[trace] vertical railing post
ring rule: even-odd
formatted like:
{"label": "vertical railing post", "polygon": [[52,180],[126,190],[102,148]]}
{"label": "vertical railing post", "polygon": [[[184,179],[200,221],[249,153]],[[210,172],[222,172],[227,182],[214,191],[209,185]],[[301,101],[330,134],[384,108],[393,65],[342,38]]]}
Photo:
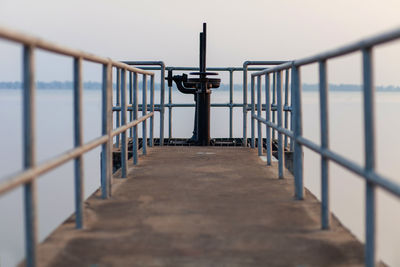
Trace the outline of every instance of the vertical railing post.
{"label": "vertical railing post", "polygon": [[[34,47],[32,46],[25,45],[23,49],[23,84],[24,88],[23,95],[23,166],[25,170],[34,167],[36,163],[35,129],[35,90],[34,71]],[[36,254],[37,234],[37,190],[35,178],[24,184],[24,202],[25,224],[25,239],[26,261],[26,266],[31,267],[36,266],[37,262]]]}
{"label": "vertical railing post", "polygon": [[[142,115],[145,116],[147,112],[147,75],[145,74],[143,74],[143,78],[142,85],[143,83],[142,90]],[[147,151],[147,120],[144,120],[142,123],[142,154],[145,155],[146,155]]]}
{"label": "vertical railing post", "polygon": [[111,194],[110,190],[112,181],[111,182],[112,170],[112,149],[113,145],[112,130],[112,67],[111,63],[103,64],[102,91],[102,135],[107,135],[109,138],[106,143],[102,144],[101,163],[101,181],[102,197],[103,199],[108,198]]}
{"label": "vertical railing post", "polygon": [[247,147],[247,76],[248,68],[247,64],[244,64],[243,69],[243,146]]}
{"label": "vertical railing post", "polygon": [[[278,70],[277,75],[276,91],[277,101],[277,124],[279,128],[282,128],[283,107],[282,106],[282,72]],[[283,135],[282,133],[277,131],[278,139],[278,169],[279,177],[281,180],[284,176],[284,154],[283,139]]]}
{"label": "vertical railing post", "polygon": [[255,120],[253,116],[255,115],[255,88],[254,90],[255,77],[253,76],[251,76],[251,114],[250,118],[251,124],[251,148],[254,148],[255,146]]}
{"label": "vertical railing post", "polygon": [[[127,92],[126,83],[126,71],[125,69],[121,69],[121,120],[121,125],[126,125],[127,123],[126,114],[127,116],[126,97],[126,90]],[[127,142],[126,131],[121,132],[121,178],[126,178],[127,176]]]}
{"label": "vertical railing post", "polygon": [[108,98],[107,111],[107,120],[109,141],[108,144],[108,159],[109,159],[107,163],[108,165],[108,194],[110,198],[112,194],[113,174],[113,138],[112,134],[113,128],[113,110],[112,112],[113,104],[113,85],[112,68],[112,64],[110,63],[108,74],[107,83]]}
{"label": "vertical railing post", "polygon": [[[365,154],[365,167],[367,172],[373,172],[375,168],[375,145],[374,102],[374,93],[373,72],[372,47],[364,48],[362,52],[363,58],[363,76],[364,122],[365,146],[364,144]],[[372,182],[368,181],[366,183],[366,211],[365,215],[366,223],[365,231],[366,236],[365,249],[365,266],[370,267],[375,266],[375,227],[376,229],[375,220],[375,186]]]}
{"label": "vertical railing post", "polygon": [[170,140],[172,137],[172,87],[169,86],[168,96],[168,105],[169,103],[168,109],[169,113],[168,128],[168,135]]}
{"label": "vertical railing post", "polygon": [[302,145],[298,142],[297,138],[302,137],[302,118],[301,95],[301,89],[302,91],[301,85],[300,68],[296,66],[292,66],[293,84],[293,89],[295,105],[294,114],[294,160],[294,165],[295,187],[295,196],[297,200],[302,200],[304,197],[303,174],[303,150]]}
{"label": "vertical railing post", "polygon": [[254,132],[255,124],[254,126],[255,121],[253,117],[255,114],[255,109],[254,100],[255,102],[254,95],[254,82],[255,78],[252,76],[251,75],[250,92],[250,105],[251,109],[250,120],[250,127],[251,135],[250,144],[251,148],[254,148],[255,146],[255,139]]}
{"label": "vertical railing post", "polygon": [[[116,106],[120,107],[121,108],[120,96],[121,84],[121,69],[117,68],[116,70],[117,74],[116,85]],[[117,128],[121,125],[120,120],[120,111],[116,111],[116,128]],[[116,140],[116,147],[118,148],[120,145],[120,136],[119,134],[115,136]]]}
{"label": "vertical railing post", "polygon": [[231,68],[229,71],[229,91],[230,95],[229,104],[229,138],[233,138],[233,71]]}
{"label": "vertical railing post", "polygon": [[[261,76],[257,76],[257,117],[260,118],[261,118],[262,105],[261,96]],[[262,142],[262,132],[261,123],[258,119],[257,122],[257,127],[258,135],[257,140],[258,152],[258,156],[262,156],[262,151],[263,147]]]}
{"label": "vertical railing post", "polygon": [[[137,120],[138,116],[138,75],[135,71],[133,74],[133,98],[132,102],[133,116],[133,120]],[[137,165],[138,161],[138,127],[136,124],[133,128],[132,152],[132,156],[134,165]]]}
{"label": "vertical railing post", "polygon": [[162,146],[163,146],[164,142],[164,131],[165,111],[165,66],[163,63],[161,66],[161,76],[160,81],[161,85],[160,100],[160,141],[159,145]]}
{"label": "vertical railing post", "polygon": [[[276,72],[274,72],[273,75],[272,96],[272,105],[273,109],[272,110],[272,121],[275,125],[276,119],[276,108],[277,110],[276,101],[276,85],[277,87],[276,78]],[[272,140],[274,141],[276,138],[276,134],[275,129],[272,128]]]}
{"label": "vertical railing post", "polygon": [[[266,122],[270,122],[271,105],[270,104],[270,84],[269,73],[265,74],[265,106],[266,106],[265,110],[266,114]],[[271,143],[272,145],[271,138],[271,131],[270,127],[267,123],[266,126],[266,151],[267,161],[267,165],[271,166],[272,151]]]}
{"label": "vertical railing post", "polygon": [[[291,68],[291,77],[290,96],[290,104],[291,108],[290,119],[290,128],[294,133],[295,118],[294,114],[295,110],[295,106],[294,91],[294,83],[293,72],[293,68]],[[293,152],[294,150],[294,138],[291,138],[290,141],[290,151]]]}
{"label": "vertical railing post", "polygon": [[[319,66],[320,106],[321,146],[322,149],[329,149],[329,134],[328,99],[328,95],[327,72],[326,61],[319,61]],[[329,163],[328,159],[321,154],[321,229],[329,229],[330,225],[330,219],[329,196]]]}
{"label": "vertical railing post", "polygon": [[[154,85],[155,87],[154,80],[154,75],[151,75],[150,78],[150,112],[154,112]],[[152,147],[153,147],[154,139],[154,115],[150,117],[150,127],[149,142],[149,146]]]}
{"label": "vertical railing post", "polygon": [[[74,78],[74,89],[73,93],[74,97],[73,106],[74,130],[74,147],[79,147],[83,144],[82,109],[82,58],[74,58],[74,64],[73,68]],[[79,229],[83,228],[83,220],[84,222],[83,213],[84,187],[83,178],[84,180],[83,167],[83,157],[82,155],[75,158],[74,163],[75,190],[75,200],[76,228]]]}
{"label": "vertical railing post", "polygon": [[[284,104],[284,108],[286,109],[288,106],[289,82],[289,71],[290,70],[286,69],[285,74],[285,87]],[[287,129],[288,129],[288,112],[290,112],[286,110],[284,112],[284,128]],[[288,137],[286,134],[284,137],[284,148],[286,149],[288,145]]]}
{"label": "vertical railing post", "polygon": [[[129,94],[128,96],[129,100],[129,104],[131,107],[130,111],[129,112],[129,120],[132,121],[133,121],[133,72],[129,72]],[[132,126],[129,130],[130,134],[130,138],[133,138],[133,128]]]}

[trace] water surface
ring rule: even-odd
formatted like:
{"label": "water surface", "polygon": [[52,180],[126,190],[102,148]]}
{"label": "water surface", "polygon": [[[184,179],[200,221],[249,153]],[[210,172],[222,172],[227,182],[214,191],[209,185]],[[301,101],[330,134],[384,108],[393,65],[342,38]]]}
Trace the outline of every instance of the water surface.
{"label": "water surface", "polygon": [[[37,112],[36,116],[37,128],[37,161],[42,162],[73,147],[72,130],[72,90],[38,90],[36,101]],[[363,151],[364,141],[363,137],[362,96],[360,92],[333,92],[329,94],[330,144],[333,150],[362,165],[364,156]],[[73,212],[73,164],[70,162],[40,178],[38,184],[39,239],[42,240]],[[400,183],[400,166],[397,159],[397,152],[400,148],[400,143],[397,136],[400,131],[400,121],[396,119],[400,114],[400,93],[378,92],[376,100],[377,168],[380,173]],[[364,241],[364,196],[365,184],[363,180],[331,162],[330,169],[330,190],[331,210],[360,240]],[[0,90],[0,177],[5,177],[20,170],[22,165],[21,143],[22,139],[21,130],[22,121],[21,106],[21,90]],[[22,189],[20,188],[0,197],[0,266],[13,266],[24,257]],[[400,201],[378,189],[377,206],[377,230],[378,256],[392,266],[400,266],[400,256],[397,252],[400,245]],[[101,92],[94,90],[84,90],[84,137],[85,143],[101,134]],[[304,92],[303,97],[303,108],[304,136],[319,144],[319,104],[317,92]],[[320,157],[308,149],[304,149],[305,166],[304,170],[305,186],[320,198]],[[85,197],[89,196],[99,185],[99,169],[100,149],[96,149],[84,156],[85,168]],[[173,112],[173,137],[189,137],[193,133],[193,108],[175,108]],[[227,137],[229,133],[229,108],[211,108],[211,137]],[[235,137],[242,137],[242,108],[234,108],[233,132]],[[218,103],[227,103],[230,95],[227,91],[218,91],[212,94],[212,101]],[[185,96],[174,92],[173,101],[178,103],[193,102],[193,96]],[[234,102],[242,103],[242,95],[240,91],[234,91]],[[165,126],[165,136],[168,137],[168,109],[166,109]],[[155,124],[155,132],[157,138],[159,130],[157,112]]]}

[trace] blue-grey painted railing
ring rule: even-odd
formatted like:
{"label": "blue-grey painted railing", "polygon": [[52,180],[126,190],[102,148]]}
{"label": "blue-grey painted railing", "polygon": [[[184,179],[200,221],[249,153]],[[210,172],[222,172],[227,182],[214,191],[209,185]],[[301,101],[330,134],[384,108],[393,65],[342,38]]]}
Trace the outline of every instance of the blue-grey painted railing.
{"label": "blue-grey painted railing", "polygon": [[[83,154],[99,146],[102,146],[101,159],[101,194],[103,198],[111,197],[112,181],[112,159],[113,137],[121,135],[122,169],[121,176],[126,178],[127,170],[127,152],[126,131],[133,128],[132,132],[134,139],[133,146],[134,164],[137,164],[137,125],[142,123],[144,132],[146,131],[146,120],[150,118],[152,126],[154,111],[154,73],[133,67],[123,63],[109,59],[55,45],[51,43],[14,32],[0,27],[0,38],[23,45],[23,66],[22,70],[23,88],[23,171],[5,179],[0,184],[0,195],[10,191],[19,186],[24,186],[25,241],[26,251],[26,266],[36,266],[37,224],[37,197],[36,180],[39,176],[48,172],[69,161],[74,159],[75,199],[76,221],[76,228],[82,228],[84,224],[83,209],[84,194],[83,185],[84,173]],[[44,50],[73,58],[73,82],[74,148],[41,164],[36,164],[35,95],[35,65],[34,56],[37,49]],[[82,61],[89,61],[103,65],[102,80],[102,135],[84,145],[83,141],[82,112],[82,93],[83,89],[82,82]],[[147,78],[150,77],[151,100],[149,113],[144,108],[142,117],[138,117],[137,106],[138,75],[142,75],[143,84],[147,85]],[[113,130],[112,126],[113,116],[112,107],[113,92],[112,85],[112,68],[116,68],[118,88],[123,90],[117,90],[117,104],[121,103],[121,115],[122,125]],[[126,97],[126,75],[129,75],[129,100],[133,107],[130,112],[130,121],[128,122],[126,116],[127,112]],[[143,141],[143,153],[145,153],[146,141]],[[146,86],[143,86],[143,93],[146,94]],[[146,101],[144,97],[143,102],[146,108]]]}
{"label": "blue-grey painted railing", "polygon": [[[248,93],[247,79],[249,71],[259,71],[265,69],[261,67],[248,68],[252,65],[261,66],[270,66],[285,63],[288,61],[247,61],[243,63],[243,67],[213,67],[207,68],[208,71],[229,72],[229,103],[212,103],[210,107],[225,107],[229,108],[229,138],[233,138],[233,108],[243,108],[243,145],[247,147],[247,119],[248,111],[253,110],[254,106],[248,105]],[[160,111],[160,133],[161,145],[164,137],[164,125],[165,107],[169,108],[168,137],[172,139],[172,109],[182,107],[195,107],[195,104],[191,103],[172,103],[172,87],[168,87],[168,102],[166,105],[164,100],[165,92],[165,71],[198,71],[199,67],[187,67],[165,66],[164,62],[160,61],[122,61],[125,63],[131,65],[141,66],[140,68],[145,70],[160,71],[160,86],[160,104],[155,104],[154,111]],[[233,96],[233,78],[234,72],[243,72],[243,85],[242,89],[243,97],[243,102],[239,103],[234,103]],[[120,112],[121,108],[117,105],[112,109],[118,113]],[[251,131],[254,132],[254,120],[251,120]],[[285,126],[288,122],[288,116],[285,115]],[[251,143],[254,148],[254,138],[253,136]],[[254,99],[254,92],[252,92],[251,98]],[[276,108],[272,110],[274,115],[276,112]],[[152,65],[158,67],[148,67]],[[139,106],[140,111],[143,106]]]}
{"label": "blue-grey painted railing", "polygon": [[[272,138],[269,131],[274,128],[278,133],[278,159],[279,177],[283,177],[284,147],[282,135],[289,137],[294,147],[294,165],[295,195],[298,200],[303,199],[303,155],[302,146],[306,147],[321,155],[321,229],[329,229],[330,224],[329,195],[328,181],[329,177],[329,160],[334,162],[365,179],[366,183],[365,248],[365,266],[375,266],[376,261],[375,252],[376,248],[375,233],[376,210],[375,195],[376,187],[380,187],[400,198],[400,185],[376,173],[375,166],[375,141],[374,98],[373,67],[372,53],[375,46],[395,40],[400,38],[400,28],[353,44],[310,57],[286,63],[252,74],[252,92],[257,89],[257,115],[252,108],[252,118],[258,121],[258,140],[261,140],[261,124],[266,124],[267,154],[267,164],[271,165],[271,144]],[[365,166],[361,166],[329,149],[328,95],[327,60],[358,51],[362,52],[363,66],[363,78],[364,128],[365,142],[364,146],[365,152]],[[302,93],[301,82],[301,66],[318,62],[319,66],[320,123],[321,139],[321,146],[303,137],[302,132],[302,114],[301,97]],[[293,129],[288,129],[287,123],[282,128],[282,114],[285,110],[282,104],[282,71],[285,71],[287,76],[291,72],[291,108],[293,112],[292,120]],[[270,112],[272,105],[270,95],[270,74],[278,79],[272,83],[276,87],[278,122],[271,120]],[[265,80],[266,112],[265,119],[261,115],[261,85],[263,76]],[[285,90],[285,107],[288,97],[289,90]],[[253,97],[251,106],[256,106]],[[286,75],[286,89],[288,85],[288,79]],[[254,131],[252,131],[252,141],[254,138]]]}
{"label": "blue-grey painted railing", "polygon": [[[35,266],[36,262],[37,224],[36,219],[36,178],[70,160],[75,160],[75,188],[76,228],[83,228],[83,164],[82,155],[98,146],[102,145],[101,168],[101,191],[103,199],[110,196],[112,183],[112,152],[114,135],[122,154],[121,177],[127,177],[127,130],[133,139],[133,163],[138,164],[138,124],[142,123],[143,148],[141,153],[146,154],[147,146],[147,125],[146,120],[150,118],[149,141],[150,146],[154,145],[153,137],[154,111],[160,112],[160,139],[164,139],[164,108],[169,107],[169,137],[172,138],[172,107],[194,107],[194,104],[173,104],[170,87],[168,104],[164,103],[165,90],[164,86],[165,70],[187,71],[199,69],[190,67],[167,67],[161,62],[126,62],[136,65],[159,65],[138,69],[123,63],[62,47],[4,29],[0,29],[0,38],[23,44],[23,115],[24,171],[7,179],[0,183],[0,195],[22,185],[24,186],[26,245],[27,266]],[[400,186],[375,172],[374,95],[372,53],[374,46],[400,38],[400,29],[384,34],[314,56],[289,62],[277,61],[248,61],[243,64],[243,68],[207,68],[211,71],[229,71],[230,92],[229,103],[213,103],[211,107],[226,107],[230,109],[229,137],[232,137],[233,107],[243,107],[243,141],[247,144],[247,113],[251,110],[251,147],[255,147],[255,121],[257,121],[258,153],[263,154],[261,125],[266,124],[266,148],[267,164],[271,166],[272,150],[272,142],[278,134],[278,161],[279,179],[284,177],[284,157],[285,149],[293,150],[294,158],[295,196],[300,200],[304,198],[303,170],[303,145],[321,155],[321,229],[329,229],[330,219],[328,182],[329,178],[329,161],[333,161],[366,179],[366,227],[365,262],[366,266],[375,266],[375,188],[378,186],[399,197],[400,193]],[[44,163],[36,166],[35,131],[35,123],[34,52],[36,48],[72,57],[74,61],[74,148]],[[329,149],[329,141],[328,130],[329,126],[328,115],[327,60],[350,53],[360,51],[363,55],[363,74],[365,154],[365,166],[361,166]],[[82,118],[82,64],[83,60],[103,64],[102,113],[102,136],[83,145]],[[319,63],[321,145],[317,145],[302,135],[301,79],[301,66],[313,63]],[[233,103],[233,75],[235,71],[243,71],[243,103]],[[160,104],[154,104],[154,73],[145,70],[161,70],[161,83]],[[116,106],[112,105],[112,73],[113,67],[117,72]],[[249,108],[247,101],[247,81],[248,71],[259,71],[251,73],[251,103]],[[139,75],[142,75],[142,103],[139,105],[138,94]],[[261,104],[262,77],[265,81],[265,105]],[[150,105],[147,104],[147,81],[150,76]],[[247,67],[250,65],[277,65],[267,69]],[[127,82],[129,79],[129,105],[126,101]],[[112,126],[114,110],[116,113],[116,130]],[[282,74],[285,70],[285,90],[283,93]],[[128,110],[131,122],[126,122]],[[138,118],[139,106],[142,113],[142,117]],[[265,119],[260,115],[265,109]],[[291,78],[289,94],[289,74]],[[257,104],[256,100],[255,90],[257,90]],[[289,123],[289,113],[292,117]]]}

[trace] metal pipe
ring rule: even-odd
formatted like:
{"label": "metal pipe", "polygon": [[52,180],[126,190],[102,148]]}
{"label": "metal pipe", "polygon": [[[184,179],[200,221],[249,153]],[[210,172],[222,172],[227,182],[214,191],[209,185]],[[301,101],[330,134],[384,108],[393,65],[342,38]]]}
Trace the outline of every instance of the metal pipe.
{"label": "metal pipe", "polygon": [[110,156],[110,151],[112,143],[112,137],[110,138],[110,126],[109,113],[111,113],[111,106],[109,105],[110,91],[110,87],[109,89],[112,68],[110,63],[106,65],[103,65],[102,98],[102,135],[107,135],[110,139],[106,143],[102,144],[101,161],[101,190],[103,199],[108,198],[110,194],[108,191],[109,187],[108,184],[110,180],[110,169],[109,171],[110,166],[109,162],[113,159]]}
{"label": "metal pipe", "polygon": [[160,67],[141,67],[141,69],[161,70],[160,71],[160,83],[161,87],[160,94],[160,140],[160,146],[163,146],[164,140],[164,132],[165,110],[165,69],[166,69],[165,65],[163,61],[123,61],[123,63],[130,65],[142,65],[147,66],[156,65]]}
{"label": "metal pipe", "polygon": [[255,121],[253,117],[255,114],[255,98],[254,93],[255,95],[254,83],[255,78],[253,76],[251,79],[251,119],[250,117],[251,123],[251,148],[254,148],[255,146]]}
{"label": "metal pipe", "polygon": [[[137,121],[138,115],[138,74],[134,72],[133,77],[133,119]],[[133,164],[136,165],[138,164],[138,128],[136,124],[133,128],[133,133],[132,148],[132,152]]]}
{"label": "metal pipe", "polygon": [[20,173],[13,176],[9,178],[4,179],[0,184],[0,194],[10,191],[23,184],[29,183],[34,181],[38,176],[46,173],[70,160],[74,159],[93,149],[98,146],[107,142],[109,137],[106,135],[97,138],[85,144],[80,147],[72,149],[62,153],[62,154],[51,159],[39,165],[30,168],[25,170]]}
{"label": "metal pipe", "polygon": [[[326,150],[329,149],[329,134],[328,97],[328,91],[327,72],[326,61],[319,61],[319,82],[320,90],[319,94],[320,98],[320,122],[321,148]],[[329,160],[325,157],[321,155],[321,228],[325,230],[330,228],[330,219],[329,196]]]}
{"label": "metal pipe", "polygon": [[[246,61],[242,64],[246,66],[255,65],[280,65],[288,62],[290,61],[274,61],[268,60],[270,61]],[[244,67],[243,68],[244,70]]]}
{"label": "metal pipe", "polygon": [[[272,96],[272,102],[271,106],[272,114],[272,122],[275,123],[276,121],[276,109],[277,111],[276,97],[277,81],[276,72],[274,72],[273,75]],[[272,141],[276,140],[276,133],[274,129],[272,129]]]}
{"label": "metal pipe", "polygon": [[292,65],[298,67],[304,65],[310,64],[329,59],[341,56],[378,45],[400,38],[400,28],[398,28],[393,30],[361,40],[345,46],[325,52],[314,55],[309,57],[296,60],[292,62],[283,63],[278,66],[263,70],[259,72],[254,73],[254,75],[263,75],[263,74],[291,68]]}
{"label": "metal pipe", "polygon": [[128,130],[129,129],[150,118],[154,116],[154,112],[149,112],[144,116],[140,117],[137,119],[133,121],[128,123],[125,125],[123,125],[118,128],[113,130],[112,135],[113,136],[115,136],[123,132]]}
{"label": "metal pipe", "polygon": [[243,138],[242,142],[244,147],[247,147],[247,70],[247,64],[243,64]]}
{"label": "metal pipe", "polygon": [[165,112],[165,67],[164,63],[162,63],[161,70],[161,74],[160,81],[161,85],[160,100],[161,109],[160,120],[160,146],[163,146],[164,142],[164,132]]}
{"label": "metal pipe", "polygon": [[[116,70],[116,105],[119,106],[120,106],[120,99],[121,81],[121,71],[118,67]],[[117,128],[121,126],[120,121],[120,111],[117,111],[116,114],[116,124],[115,128]],[[120,137],[118,134],[116,137],[116,147],[119,148],[120,144]]]}
{"label": "metal pipe", "polygon": [[230,95],[229,104],[229,137],[232,138],[233,136],[233,71],[231,71],[233,70],[229,71],[229,91]]}
{"label": "metal pipe", "polygon": [[[282,128],[282,119],[283,115],[282,102],[282,75],[281,71],[277,71],[277,81],[276,86],[277,86],[276,90],[277,90],[276,94],[277,98],[277,124],[279,128]],[[279,131],[278,134],[278,169],[279,179],[283,179],[284,177],[284,156],[283,137],[282,135]]]}
{"label": "metal pipe", "polygon": [[[74,90],[73,92],[74,96],[73,107],[74,129],[74,147],[77,148],[83,145],[83,140],[82,105],[82,95],[83,91],[82,80],[82,58],[74,58],[73,72],[74,74]],[[84,172],[83,157],[82,155],[75,158],[74,165],[75,189],[75,214],[76,228],[79,229],[83,228],[84,218],[83,210],[84,192]]]}
{"label": "metal pipe", "polygon": [[317,145],[311,141],[303,137],[299,137],[295,140],[301,144],[325,157],[341,166],[365,179],[367,181],[377,185],[388,192],[396,196],[400,196],[400,185],[394,182],[390,181],[390,179],[384,177],[374,172],[366,171],[364,167],[357,166],[359,165],[353,162],[330,150],[322,150],[320,146]]}
{"label": "metal pipe", "polygon": [[[294,131],[294,127],[295,123],[294,120],[295,118],[294,113],[295,107],[294,92],[294,88],[293,69],[291,69],[291,77],[290,96],[290,105],[291,110],[290,117],[290,130],[293,131]],[[291,138],[290,143],[290,151],[294,152],[294,142],[293,138]]]}
{"label": "metal pipe", "polygon": [[275,129],[277,131],[282,134],[287,136],[293,138],[294,136],[293,132],[290,131],[282,127],[280,127],[270,121],[268,121],[265,119],[256,115],[252,116],[257,120],[264,124],[265,124],[271,128]]}
{"label": "metal pipe", "polygon": [[[355,163],[330,150],[325,150],[316,144],[309,140],[305,138],[300,136],[295,139],[299,144],[303,145],[324,157],[328,159],[333,161],[339,165],[358,175],[362,177],[368,181],[378,185],[388,192],[397,196],[400,196],[400,185],[390,181],[390,179],[384,177],[374,172],[370,172],[359,166]],[[254,118],[283,134],[291,138],[295,138],[294,133],[283,128],[278,127],[277,125],[270,122],[260,117],[254,116]]]}
{"label": "metal pipe", "polygon": [[295,196],[297,200],[302,200],[304,195],[303,176],[303,151],[302,146],[297,139],[302,136],[302,118],[301,95],[301,86],[300,67],[292,67],[292,72],[294,85],[294,98],[295,102],[294,117],[294,123],[295,121],[294,130],[295,143],[294,146],[294,165],[295,187]]}
{"label": "metal pipe", "polygon": [[[185,103],[177,103],[173,104],[165,104],[165,106],[169,108],[172,107],[195,107],[195,104]],[[231,105],[228,103],[213,103],[209,106],[214,107],[230,107]],[[232,106],[233,108],[238,107],[243,107],[243,105],[241,104],[237,104],[233,103]],[[116,108],[118,108],[117,106]],[[156,106],[157,108],[157,105]]]}
{"label": "metal pipe", "polygon": [[[121,103],[122,107],[121,122],[122,126],[125,126],[127,124],[126,113],[127,115],[126,100],[126,90],[127,92],[126,83],[126,71],[122,70],[120,74],[121,74],[121,81],[122,83],[120,88],[121,90]],[[126,178],[127,176],[127,160],[128,156],[127,151],[127,142],[126,131],[122,131],[121,134],[121,178]],[[119,137],[119,134],[116,136]]]}
{"label": "metal pipe", "polygon": [[[154,76],[151,76],[150,79],[150,112],[153,113],[154,111],[154,85],[155,87],[154,80]],[[150,133],[149,146],[152,147],[153,147],[154,139],[154,134],[153,136],[154,129],[153,131],[154,125],[154,116],[151,116],[150,119]]]}
{"label": "metal pipe", "polygon": [[[172,87],[169,87],[169,99],[168,103],[169,107],[168,105],[169,111],[169,129],[168,127],[169,137],[171,140],[172,136]],[[194,104],[193,106],[195,106]]]}
{"label": "metal pipe", "polygon": [[[265,103],[266,107],[265,109],[266,117],[266,121],[270,122],[270,83],[269,74],[265,74]],[[271,143],[272,145],[271,138],[271,130],[268,124],[266,124],[266,147],[267,165],[270,166],[271,164],[272,152]]]}
{"label": "metal pipe", "polygon": [[114,61],[108,58],[101,57],[88,53],[77,50],[72,49],[54,44],[50,42],[24,34],[19,33],[15,31],[0,27],[0,38],[7,39],[7,40],[38,48],[51,52],[59,54],[76,58],[80,57],[83,60],[107,65],[110,64],[115,67],[121,68],[142,74],[151,75],[155,74],[138,68],[132,67],[128,65],[118,61]]}
{"label": "metal pipe", "polygon": [[[207,67],[207,70],[209,71],[230,72],[228,71],[237,72],[243,71],[243,67]],[[167,72],[168,70],[175,71],[199,71],[199,67],[194,67],[166,66],[165,69]],[[163,68],[157,67],[144,67],[140,66],[141,71],[142,70],[148,70],[157,71],[162,69]],[[248,71],[262,71],[266,69],[262,67],[250,67],[249,66]],[[128,61],[123,61],[124,64]],[[287,61],[282,61],[285,62]]]}
{"label": "metal pipe", "polygon": [[[243,104],[233,103],[232,105],[228,103],[214,103],[209,106],[214,107],[228,107],[232,106],[233,108],[238,107],[243,107]],[[195,107],[195,104],[185,103],[178,103],[174,104],[164,104],[164,106],[169,108],[172,107]],[[118,106],[113,106],[112,111],[120,111],[122,107]],[[160,105],[155,103],[154,107],[155,111],[160,111]],[[291,111],[291,107],[284,107],[285,112],[286,111]],[[131,105],[127,105],[127,110],[133,110]],[[277,110],[277,109],[276,105],[273,105],[272,110]],[[139,111],[141,111],[142,105],[141,103],[139,106],[138,104]],[[151,104],[147,104],[147,108],[149,109]],[[262,105],[262,109],[265,110],[265,105]],[[247,110],[251,110],[251,107],[250,109]]]}
{"label": "metal pipe", "polygon": [[[236,72],[240,71],[239,72],[244,70],[243,67],[207,67],[208,72],[209,71],[223,71],[230,72],[228,71]],[[167,66],[166,65],[165,70],[180,71],[199,71],[199,67],[193,67],[171,66]],[[162,69],[159,67],[142,67],[141,65],[140,69],[143,70],[150,70],[157,71]],[[250,67],[249,66],[248,71],[261,71],[266,69],[262,67]],[[123,61],[123,63],[129,63],[129,61]],[[288,62],[286,61],[279,61],[282,62]]]}
{"label": "metal pipe", "polygon": [[106,110],[107,116],[107,134],[109,138],[109,140],[107,144],[108,148],[108,152],[107,169],[108,173],[107,174],[108,197],[112,197],[113,171],[113,138],[112,134],[113,126],[113,115],[112,111],[113,99],[113,87],[112,80],[113,82],[112,71],[112,66],[109,66],[107,81],[107,112]]}
{"label": "metal pipe", "polygon": [[386,178],[383,177],[373,172],[367,172],[364,168],[359,166],[355,163],[351,161],[332,151],[328,150],[324,150],[320,147],[311,141],[302,137],[298,137],[298,142],[312,150],[326,157],[350,171],[362,177],[367,181],[379,186],[388,192],[396,196],[400,196],[400,186]]}
{"label": "metal pipe", "polygon": [[[287,107],[288,105],[288,97],[289,89],[288,91],[289,75],[289,70],[286,70],[285,73],[285,85],[284,102],[284,107]],[[284,109],[285,113],[284,114],[284,126],[287,130],[288,128],[288,111]],[[288,138],[286,135],[284,138],[284,148],[286,149],[288,145]]]}
{"label": "metal pipe", "polygon": [[[24,86],[23,95],[23,165],[25,170],[35,167],[36,163],[36,149],[35,110],[35,79],[34,46],[25,45],[23,49],[23,82]],[[24,204],[25,226],[25,240],[26,262],[26,266],[33,267],[37,265],[36,249],[37,239],[37,191],[36,182],[34,179],[24,184]]]}
{"label": "metal pipe", "polygon": [[287,61],[245,61],[243,64],[243,146],[247,146],[247,113],[248,109],[247,104],[247,74],[249,70],[248,67],[250,65],[277,65],[285,63]]}
{"label": "metal pipe", "polygon": [[[0,194],[7,192],[23,184],[29,183],[34,181],[38,176],[42,175],[63,164],[71,160],[81,156],[85,153],[95,148],[100,145],[107,143],[109,140],[109,135],[103,135],[87,143],[80,146],[67,151],[40,165],[32,167],[20,173],[9,178],[4,179],[0,184]],[[132,127],[136,126],[143,121],[154,115],[154,113],[150,113],[145,116],[139,118],[131,122],[126,125],[114,130],[111,134],[112,137],[125,131]]]}
{"label": "metal pipe", "polygon": [[[102,74],[102,135],[108,135],[107,121],[107,102],[108,104],[107,97],[107,86],[108,70],[109,64],[105,65],[103,65]],[[103,199],[107,198],[108,195],[107,190],[107,179],[108,171],[107,169],[108,165],[107,160],[108,153],[107,149],[108,149],[107,143],[106,143],[102,145],[101,160],[101,194]]]}
{"label": "metal pipe", "polygon": [[[261,76],[258,76],[257,79],[257,116],[260,117],[261,117]],[[258,152],[258,156],[262,156],[262,135],[261,122],[259,121],[257,121],[258,138],[257,141]],[[253,119],[254,121],[254,118]]]}
{"label": "metal pipe", "polygon": [[[364,144],[365,154],[365,172],[374,172],[375,166],[375,138],[374,107],[374,89],[373,74],[372,51],[372,47],[367,47],[362,50],[363,62],[363,84],[364,122],[365,146]],[[367,267],[371,267],[375,266],[375,255],[376,251],[375,246],[375,227],[376,229],[375,217],[376,210],[375,203],[375,184],[367,180],[366,185],[366,202],[365,209],[366,207],[365,220],[366,225],[365,228],[365,264]]]}
{"label": "metal pipe", "polygon": [[[142,80],[142,115],[145,116],[147,112],[147,77],[144,73]],[[146,121],[143,121],[142,126],[142,154],[145,155],[147,154],[147,125]]]}
{"label": "metal pipe", "polygon": [[[126,107],[130,107],[132,108],[127,110],[129,110],[129,120],[130,122],[134,120],[133,117],[133,82],[133,73],[131,72],[129,72],[129,97],[128,95],[129,101],[129,105]],[[129,130],[130,134],[130,138],[133,138],[133,128],[130,128]]]}

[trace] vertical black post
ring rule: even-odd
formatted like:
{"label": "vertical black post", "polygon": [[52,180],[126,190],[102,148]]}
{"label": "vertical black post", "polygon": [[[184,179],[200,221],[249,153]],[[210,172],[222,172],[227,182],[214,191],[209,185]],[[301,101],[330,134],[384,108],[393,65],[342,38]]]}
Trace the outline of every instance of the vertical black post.
{"label": "vertical black post", "polygon": [[206,146],[210,145],[210,101],[211,89],[219,87],[221,79],[217,78],[208,78],[208,75],[218,75],[218,73],[208,73],[206,66],[206,23],[203,23],[203,30],[200,34],[199,47],[200,45],[199,62],[199,72],[189,73],[192,75],[198,75],[199,78],[188,78],[187,74],[172,76],[172,71],[168,71],[168,78],[167,78],[169,87],[171,87],[173,81],[175,82],[179,91],[185,94],[194,94],[196,104],[195,113],[195,119],[193,135],[188,141],[188,143],[194,144],[201,146]]}
{"label": "vertical black post", "polygon": [[208,87],[208,81],[206,73],[206,23],[203,23],[203,32],[200,33],[200,68],[200,85],[197,89],[197,118],[198,144],[202,146],[206,146],[210,145],[210,94],[211,92]]}

